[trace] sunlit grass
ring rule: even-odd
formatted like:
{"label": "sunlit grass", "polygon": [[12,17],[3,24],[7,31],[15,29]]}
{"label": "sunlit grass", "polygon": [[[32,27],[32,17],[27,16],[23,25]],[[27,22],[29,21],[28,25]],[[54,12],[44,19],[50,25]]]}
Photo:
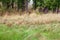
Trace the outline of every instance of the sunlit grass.
{"label": "sunlit grass", "polygon": [[60,40],[60,23],[49,23],[51,24],[46,24],[34,25],[13,25],[10,27],[9,27],[4,24],[0,24],[0,40]]}

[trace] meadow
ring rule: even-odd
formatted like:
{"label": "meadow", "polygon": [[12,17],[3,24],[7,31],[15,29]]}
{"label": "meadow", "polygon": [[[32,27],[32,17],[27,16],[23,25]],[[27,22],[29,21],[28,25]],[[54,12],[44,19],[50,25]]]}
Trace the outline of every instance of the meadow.
{"label": "meadow", "polygon": [[60,40],[60,0],[0,0],[0,40]]}
{"label": "meadow", "polygon": [[45,14],[38,14],[40,15],[36,14],[33,13],[29,15],[28,14],[20,15],[15,15],[7,16],[9,15],[1,16],[0,19],[0,40],[60,40],[60,14],[51,14],[53,13]]}
{"label": "meadow", "polygon": [[10,27],[4,24],[0,24],[0,40],[60,40],[60,23],[50,23],[48,24],[33,25],[13,25]]}

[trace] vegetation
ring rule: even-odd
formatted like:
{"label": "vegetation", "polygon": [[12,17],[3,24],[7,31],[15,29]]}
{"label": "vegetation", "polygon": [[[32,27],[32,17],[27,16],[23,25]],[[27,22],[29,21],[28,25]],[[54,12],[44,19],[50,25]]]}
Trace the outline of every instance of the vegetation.
{"label": "vegetation", "polygon": [[15,25],[10,26],[12,27],[7,26],[4,24],[0,24],[0,40],[60,40],[60,23],[51,23],[49,24],[34,25],[19,25],[21,26]]}
{"label": "vegetation", "polygon": [[[1,17],[1,19],[0,20],[2,20],[2,21],[0,21],[1,24],[0,25],[0,40],[60,40],[60,14],[57,15],[57,14],[43,14],[43,15],[38,15],[38,16],[34,14],[30,14],[29,16],[28,15],[24,15],[25,16],[21,15],[21,16],[16,15],[14,16],[12,15],[12,16],[4,16],[4,17]],[[25,22],[26,24],[24,24]],[[2,23],[1,22],[2,22]]]}
{"label": "vegetation", "polygon": [[[60,5],[60,0],[33,0],[33,5],[34,7],[32,8],[37,9],[38,6],[40,11],[42,9],[43,12],[51,10],[50,11],[56,12],[56,9],[58,13],[59,11],[60,7],[59,3]],[[15,4],[16,6],[17,4],[17,8],[18,10],[21,9],[24,11],[24,10],[28,10],[28,2],[31,0],[1,0],[1,1],[3,5],[3,7],[6,7],[6,9],[12,8],[13,10]]]}
{"label": "vegetation", "polygon": [[[60,0],[33,0],[33,4],[30,5],[29,4],[31,0],[0,0],[0,40],[60,40],[60,14],[51,14],[53,13],[51,12],[56,13],[60,12]],[[26,13],[22,15],[17,14],[18,13]],[[43,14],[41,13],[46,13],[49,12],[48,14]],[[9,15],[9,14],[13,14],[14,15]],[[41,14],[42,15],[39,14],[40,12]],[[32,7],[30,6],[32,5]],[[7,15],[4,15],[5,14]]]}

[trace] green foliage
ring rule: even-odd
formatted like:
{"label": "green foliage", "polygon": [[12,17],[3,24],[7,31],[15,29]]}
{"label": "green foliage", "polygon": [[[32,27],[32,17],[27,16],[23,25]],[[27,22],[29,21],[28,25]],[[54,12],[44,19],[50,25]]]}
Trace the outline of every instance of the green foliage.
{"label": "green foliage", "polygon": [[[44,7],[46,7],[50,10],[57,9],[55,8],[60,8],[60,0],[33,0],[34,4],[33,5],[35,9],[38,7],[46,8]],[[11,1],[13,2],[17,1],[17,8],[19,9],[24,8],[25,4],[24,2],[25,0],[0,0],[3,4],[5,8],[6,7],[9,6],[6,4],[8,3],[6,2],[11,3]],[[30,0],[27,1],[29,2]],[[11,5],[10,4],[10,6],[11,6]]]}
{"label": "green foliage", "polygon": [[41,39],[46,40],[59,40],[60,38],[60,23],[51,23],[49,24],[34,25],[23,25],[17,26],[19,25],[13,25],[10,27],[7,26],[3,24],[0,24],[0,40],[43,40]]}
{"label": "green foliage", "polygon": [[45,8],[46,7],[50,10],[55,10],[60,8],[60,4],[59,6],[60,2],[60,0],[35,0],[36,2],[35,1],[36,5],[34,7],[36,6],[36,8],[39,7]]}

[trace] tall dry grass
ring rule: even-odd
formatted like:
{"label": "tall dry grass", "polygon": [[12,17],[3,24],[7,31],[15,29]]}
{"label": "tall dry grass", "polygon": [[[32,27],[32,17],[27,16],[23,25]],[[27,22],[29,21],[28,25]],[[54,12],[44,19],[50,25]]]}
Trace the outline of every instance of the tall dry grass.
{"label": "tall dry grass", "polygon": [[10,25],[15,24],[19,24],[17,25],[24,24],[36,24],[47,23],[56,22],[60,22],[60,14],[51,14],[53,13],[43,14],[39,15],[35,13],[31,13],[30,15],[26,14],[20,15],[9,15],[11,16],[6,15],[2,17],[0,17],[0,23],[9,24],[7,25],[12,24]]}

